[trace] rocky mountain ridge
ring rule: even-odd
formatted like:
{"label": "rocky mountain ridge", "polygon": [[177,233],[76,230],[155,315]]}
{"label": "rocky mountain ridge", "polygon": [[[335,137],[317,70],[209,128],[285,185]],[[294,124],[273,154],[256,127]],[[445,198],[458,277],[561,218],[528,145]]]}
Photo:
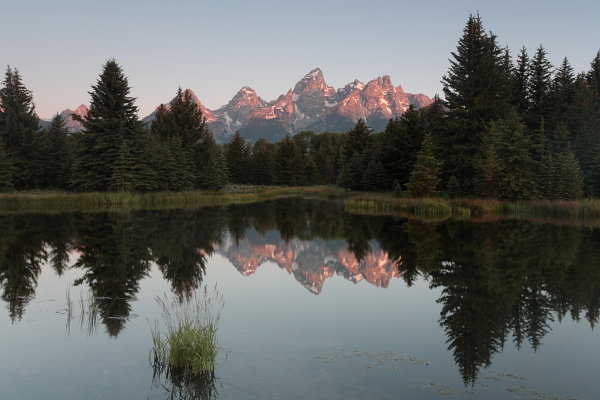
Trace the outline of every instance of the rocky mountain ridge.
{"label": "rocky mountain ridge", "polygon": [[[246,139],[253,141],[263,138],[272,141],[280,140],[287,134],[293,134],[303,130],[341,132],[350,130],[359,118],[364,119],[376,131],[382,131],[391,117],[402,115],[411,104],[418,108],[432,104],[432,99],[425,95],[406,93],[401,86],[394,86],[389,75],[376,78],[366,83],[356,80],[337,90],[326,83],[322,71],[318,67],[308,73],[293,87],[273,101],[268,102],[259,97],[255,90],[246,86],[240,89],[227,104],[215,110],[208,109],[191,89],[187,89],[206,119],[209,127],[219,142],[227,142],[235,131],[239,131]],[[83,116],[87,113],[87,106],[81,105],[73,111],[68,109],[60,113],[65,119],[70,132],[81,129],[81,123],[72,119],[72,114]],[[144,122],[149,123],[154,119],[154,112],[144,118]]]}

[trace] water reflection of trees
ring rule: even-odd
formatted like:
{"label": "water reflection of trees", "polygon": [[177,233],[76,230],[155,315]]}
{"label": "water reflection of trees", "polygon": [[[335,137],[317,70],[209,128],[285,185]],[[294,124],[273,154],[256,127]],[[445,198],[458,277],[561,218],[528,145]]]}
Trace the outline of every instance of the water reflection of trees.
{"label": "water reflection of trees", "polygon": [[[521,221],[503,221],[491,223],[469,223],[458,221],[430,222],[379,217],[368,217],[345,214],[336,203],[285,200],[238,206],[192,210],[146,211],[131,213],[110,213],[43,215],[12,215],[0,217],[3,228],[0,232],[0,288],[13,320],[21,319],[28,303],[34,296],[42,263],[49,263],[58,275],[68,268],[69,253],[76,250],[80,256],[74,266],[84,273],[77,283],[87,283],[96,298],[102,320],[109,334],[116,335],[122,330],[131,313],[131,304],[138,292],[140,282],[148,273],[151,262],[156,262],[165,279],[170,282],[173,292],[183,300],[199,287],[205,273],[207,257],[213,253],[227,231],[234,242],[243,242],[250,231],[262,234],[275,230],[282,243],[295,239],[345,242],[348,249],[359,261],[369,255],[375,243],[393,259],[408,286],[421,277],[440,290],[440,324],[447,336],[449,348],[466,383],[474,383],[480,369],[490,364],[494,355],[510,340],[520,347],[527,344],[535,350],[540,347],[554,320],[559,321],[568,316],[578,320],[584,319],[594,327],[598,321],[600,305],[600,230],[538,224]],[[302,261],[310,268],[311,257],[304,253]]]}

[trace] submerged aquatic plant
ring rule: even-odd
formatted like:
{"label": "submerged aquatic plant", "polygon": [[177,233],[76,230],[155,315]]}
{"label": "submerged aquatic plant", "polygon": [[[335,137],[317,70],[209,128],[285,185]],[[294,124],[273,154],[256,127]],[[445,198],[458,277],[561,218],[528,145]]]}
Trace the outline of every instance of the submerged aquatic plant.
{"label": "submerged aquatic plant", "polygon": [[[182,378],[213,376],[218,351],[217,336],[218,325],[223,304],[223,300],[215,286],[210,292],[206,286],[188,299],[170,299],[166,296],[160,297],[156,299],[162,311],[162,321],[156,321],[151,331],[152,337],[152,348],[150,352],[150,360],[156,374],[166,372],[167,376]],[[164,327],[160,329],[161,323]]]}
{"label": "submerged aquatic plant", "polygon": [[66,329],[70,334],[71,321],[78,316],[81,329],[86,331],[90,337],[96,330],[100,310],[99,309],[98,300],[91,292],[84,295],[82,293],[78,303],[79,307],[78,314],[76,314],[75,305],[71,297],[70,288],[67,288],[66,293],[66,306],[65,313],[67,318]]}

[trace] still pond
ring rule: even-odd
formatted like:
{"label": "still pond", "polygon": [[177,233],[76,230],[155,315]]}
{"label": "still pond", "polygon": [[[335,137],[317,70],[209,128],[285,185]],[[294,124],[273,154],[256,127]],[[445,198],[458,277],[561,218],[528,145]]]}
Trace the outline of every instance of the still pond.
{"label": "still pond", "polygon": [[[288,199],[245,205],[196,209],[0,215],[0,399],[463,399],[597,399],[600,395],[600,334],[596,328],[600,315],[600,228],[565,222],[513,220],[475,221],[438,221],[348,214],[335,202]],[[149,357],[152,327],[161,320],[157,296],[184,303],[208,287],[211,294],[215,287],[223,301],[218,333],[219,355],[214,373],[197,380],[178,379],[155,370]]]}

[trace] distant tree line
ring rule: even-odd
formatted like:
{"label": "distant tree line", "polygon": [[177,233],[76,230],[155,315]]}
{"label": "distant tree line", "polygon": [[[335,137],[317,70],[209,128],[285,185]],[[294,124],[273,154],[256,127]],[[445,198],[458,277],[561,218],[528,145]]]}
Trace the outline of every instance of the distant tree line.
{"label": "distant tree line", "polygon": [[450,61],[450,68],[442,79],[444,99],[436,98],[430,106],[420,109],[410,106],[403,115],[391,119],[384,132],[374,134],[362,119],[352,129],[344,134],[303,131],[273,144],[262,139],[250,144],[237,132],[226,145],[217,145],[190,93],[179,89],[170,104],[158,106],[151,127],[147,127],[137,118],[137,110],[121,67],[113,60],[107,61],[96,84],[92,87],[89,114],[82,119],[83,132],[69,133],[60,115],[55,116],[47,129],[40,130],[31,93],[24,86],[17,70],[8,68],[0,92],[0,190],[54,189],[80,191],[174,191],[200,188],[219,189],[228,184],[293,185],[336,184],[351,190],[393,191],[397,195],[424,197],[440,195],[516,199],[571,199],[600,195],[600,51],[592,61],[590,70],[576,75],[566,57],[556,69],[549,61],[545,49],[540,45],[532,56],[522,47],[514,61],[509,49],[500,47],[496,36],[485,31],[480,17],[471,15]]}

